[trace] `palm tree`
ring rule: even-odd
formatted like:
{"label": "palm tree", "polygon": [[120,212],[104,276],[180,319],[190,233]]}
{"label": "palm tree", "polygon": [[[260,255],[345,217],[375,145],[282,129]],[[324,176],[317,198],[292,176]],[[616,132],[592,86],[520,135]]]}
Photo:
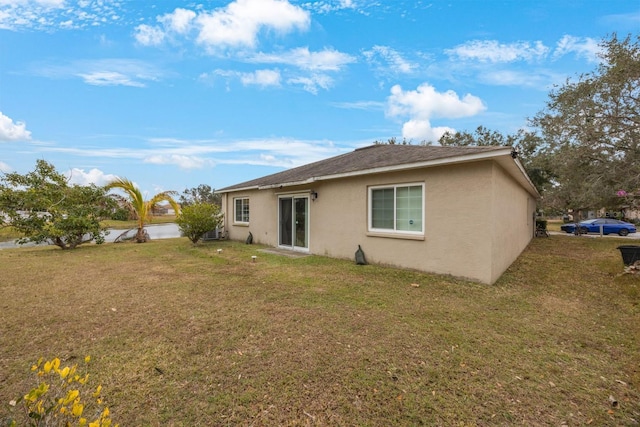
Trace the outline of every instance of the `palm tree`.
{"label": "palm tree", "polygon": [[138,226],[136,236],[136,242],[142,243],[147,241],[144,228],[145,224],[152,221],[153,211],[157,204],[164,201],[168,202],[178,215],[180,210],[180,206],[172,197],[178,193],[174,191],[166,191],[157,194],[150,199],[145,201],[141,191],[137,188],[133,182],[125,178],[116,178],[105,186],[107,191],[115,188],[120,189],[128,196],[127,206],[134,215],[138,222]]}

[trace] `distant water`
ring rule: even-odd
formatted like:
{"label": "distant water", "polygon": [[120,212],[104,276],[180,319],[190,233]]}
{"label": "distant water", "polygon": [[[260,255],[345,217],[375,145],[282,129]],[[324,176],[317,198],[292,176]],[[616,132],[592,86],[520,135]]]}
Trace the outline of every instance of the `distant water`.
{"label": "distant water", "polygon": [[[178,225],[174,223],[168,223],[170,224],[152,225],[147,225],[145,228],[150,236],[151,240],[158,239],[175,238],[180,237],[180,231]],[[121,234],[127,230],[118,229],[118,230],[109,229],[109,234],[105,238],[105,242],[112,242]],[[134,229],[128,233],[128,236],[133,236],[137,230]]]}

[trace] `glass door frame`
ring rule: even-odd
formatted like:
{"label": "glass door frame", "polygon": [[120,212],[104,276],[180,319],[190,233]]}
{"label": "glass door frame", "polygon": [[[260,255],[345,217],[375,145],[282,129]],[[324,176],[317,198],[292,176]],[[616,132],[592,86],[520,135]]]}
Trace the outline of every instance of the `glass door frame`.
{"label": "glass door frame", "polygon": [[[291,194],[282,194],[278,195],[277,212],[277,223],[278,247],[284,249],[303,252],[309,252],[310,232],[310,193],[293,193]],[[296,200],[305,200],[305,208],[304,216],[305,224],[304,231],[306,239],[306,246],[297,246],[296,243],[297,232],[296,227]],[[282,214],[282,200],[287,199],[291,200],[291,229],[289,230],[290,234],[291,244],[282,244]]]}

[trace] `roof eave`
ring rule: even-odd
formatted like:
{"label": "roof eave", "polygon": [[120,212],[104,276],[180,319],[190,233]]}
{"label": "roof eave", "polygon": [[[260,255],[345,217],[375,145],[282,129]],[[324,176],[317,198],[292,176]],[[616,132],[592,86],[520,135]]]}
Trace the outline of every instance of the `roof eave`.
{"label": "roof eave", "polygon": [[466,155],[430,160],[419,162],[374,168],[365,169],[356,171],[315,177],[314,181],[325,180],[339,179],[341,178],[373,174],[399,171],[452,164],[463,163],[500,157],[507,155],[511,155],[512,150],[509,146],[502,150],[496,150],[488,152],[478,153]]}
{"label": "roof eave", "polygon": [[232,192],[245,191],[259,189],[259,186],[255,185],[250,186],[235,188],[225,188],[218,190],[214,191],[214,194],[223,194]]}
{"label": "roof eave", "polygon": [[535,185],[531,180],[519,159],[515,158],[514,160],[516,165],[520,171],[521,176],[523,177],[529,187],[529,192],[533,195],[539,200],[542,196],[538,190]]}
{"label": "roof eave", "polygon": [[[399,171],[455,164],[466,163],[474,161],[505,158],[511,159],[513,150],[512,147],[504,147],[504,149],[495,150],[452,157],[424,161],[412,163],[364,169],[355,171],[311,177],[304,180],[262,185],[256,185],[227,190],[223,189],[219,193],[244,191],[257,189],[260,190],[306,185],[319,181],[332,180],[365,175]],[[518,172],[511,170],[510,173],[514,174],[514,178],[522,184],[536,199],[541,196],[527,175],[522,165],[517,158],[510,161],[515,165]]]}
{"label": "roof eave", "polygon": [[312,183],[318,180],[318,178],[314,177],[312,177],[305,180],[300,181],[296,181],[286,182],[274,184],[269,184],[256,187],[260,190],[288,187],[295,186],[304,185]]}

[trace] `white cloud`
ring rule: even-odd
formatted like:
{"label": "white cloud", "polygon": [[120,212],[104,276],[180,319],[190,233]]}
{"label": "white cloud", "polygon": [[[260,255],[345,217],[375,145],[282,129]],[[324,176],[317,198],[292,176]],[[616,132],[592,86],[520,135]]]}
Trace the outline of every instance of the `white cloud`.
{"label": "white cloud", "polygon": [[60,29],[64,30],[104,25],[121,19],[120,9],[124,6],[120,1],[88,1],[82,0],[75,2],[60,0],[0,0],[0,29],[17,30],[21,28],[29,28],[39,30],[50,31]]}
{"label": "white cloud", "polygon": [[241,78],[241,82],[245,85],[256,85],[264,87],[271,86],[279,86],[281,77],[279,70],[258,70],[252,73],[242,73]]}
{"label": "white cloud", "polygon": [[37,3],[47,7],[51,7],[60,8],[65,6],[65,0],[33,0],[34,3]]}
{"label": "white cloud", "polygon": [[321,74],[316,74],[309,76],[295,77],[287,80],[288,83],[302,86],[304,90],[313,94],[317,94],[319,89],[323,89],[327,90],[331,87],[333,83],[333,79],[329,76]]}
{"label": "white cloud", "polygon": [[331,141],[295,140],[283,138],[279,139],[261,139],[235,142],[230,144],[227,151],[233,154],[232,158],[221,157],[215,160],[220,164],[236,164],[270,166],[276,166],[286,168],[296,167],[349,151],[349,149],[338,148]]}
{"label": "white cloud", "polygon": [[277,162],[277,158],[274,156],[273,155],[261,154],[260,157],[263,160],[267,163],[269,164],[273,164]]}
{"label": "white cloud", "polygon": [[43,6],[49,8],[62,8],[65,4],[65,0],[0,0],[0,6],[12,6],[14,7],[30,5],[35,6]]}
{"label": "white cloud", "polygon": [[[244,86],[255,85],[263,87],[270,87],[280,86],[284,81],[290,84],[302,86],[304,90],[315,94],[321,89],[328,89],[333,83],[333,79],[322,72],[336,72],[342,70],[346,65],[358,61],[355,57],[328,47],[318,51],[310,51],[308,47],[302,47],[279,53],[252,53],[251,49],[256,47],[260,36],[265,33],[287,33],[297,29],[306,31],[310,22],[310,13],[286,0],[234,0],[226,6],[208,11],[201,8],[192,10],[177,8],[173,12],[157,17],[158,25],[154,26],[143,24],[136,27],[135,38],[139,44],[150,46],[176,42],[195,36],[195,41],[206,49],[210,54],[222,53],[228,48],[238,48],[237,59],[244,62],[258,64],[281,64],[295,67],[299,70],[310,73],[310,75],[300,75],[289,69],[279,70],[256,70],[249,73],[218,69],[212,72],[200,74],[198,80],[210,84],[219,76],[229,79],[239,79]],[[112,81],[128,85],[128,80],[119,80],[115,74]],[[103,79],[91,79],[92,84],[104,83]],[[347,1],[346,6],[352,4]]]}
{"label": "white cloud", "polygon": [[253,48],[257,45],[259,34],[263,31],[274,31],[284,34],[297,29],[306,31],[310,22],[310,13],[292,4],[287,0],[235,0],[226,6],[209,11],[200,9],[196,11],[180,8],[176,8],[173,12],[157,17],[158,25],[154,26],[146,24],[138,25],[135,30],[134,37],[139,44],[150,46],[157,46],[168,40],[177,40],[179,35],[186,37],[192,32],[196,33],[196,42],[212,53],[231,47],[240,48]]}
{"label": "white cloud", "polygon": [[384,110],[385,106],[384,102],[378,101],[356,101],[352,102],[335,102],[330,104],[338,108],[360,110],[369,110],[373,111],[380,110]]}
{"label": "white cloud", "polygon": [[577,57],[583,58],[591,62],[598,62],[598,55],[602,50],[597,40],[588,37],[582,38],[565,35],[558,41],[557,46],[553,54],[555,59],[570,53],[575,53]]}
{"label": "white cloud", "polygon": [[410,140],[414,140],[434,142],[439,140],[445,132],[455,133],[455,129],[448,127],[432,127],[429,120],[409,120],[403,124],[402,133],[403,138]]}
{"label": "white cloud", "polygon": [[12,141],[27,140],[31,139],[31,132],[26,129],[26,124],[23,122],[14,122],[10,117],[6,116],[0,112],[0,142],[5,141]]}
{"label": "white cloud", "polygon": [[106,174],[98,169],[92,169],[88,172],[85,172],[84,169],[72,168],[64,174],[69,180],[70,184],[85,185],[94,184],[98,186],[102,186],[113,180],[117,178],[117,176],[112,174]]}
{"label": "white cloud", "polygon": [[163,76],[162,72],[158,70],[152,65],[138,60],[120,59],[103,59],[99,60],[75,61],[67,65],[39,65],[33,69],[33,74],[40,75],[50,78],[59,78],[80,77],[88,84],[100,86],[121,86],[144,87],[148,81],[157,81]]}
{"label": "white cloud", "polygon": [[293,49],[283,53],[271,53],[273,54],[259,53],[250,57],[248,62],[265,63],[278,63],[296,66],[301,69],[313,71],[338,71],[345,65],[356,61],[355,57],[332,49],[323,49],[322,51],[312,52],[307,47]]}
{"label": "white cloud", "polygon": [[209,160],[194,156],[181,155],[177,154],[166,154],[164,155],[153,155],[146,157],[143,161],[147,163],[163,165],[170,164],[176,165],[182,169],[198,169],[207,165],[211,165],[214,163]]}
{"label": "white cloud", "polygon": [[355,0],[325,0],[323,1],[315,1],[311,3],[306,3],[305,6],[311,8],[317,13],[321,14],[325,14],[345,9],[356,9],[357,5]]}
{"label": "white cloud", "polygon": [[123,86],[144,87],[144,84],[140,83],[121,73],[109,71],[97,71],[85,74],[82,73],[78,74],[87,84],[99,86]]}
{"label": "white cloud", "polygon": [[391,88],[391,95],[388,100],[388,112],[390,116],[407,115],[422,118],[438,117],[455,118],[465,117],[474,115],[485,110],[485,107],[481,99],[470,94],[466,94],[462,99],[453,91],[437,92],[434,87],[426,83],[422,83],[416,90],[410,91],[403,91],[400,85],[396,85]]}
{"label": "white cloud", "polygon": [[157,20],[160,24],[159,26],[153,26],[145,24],[138,25],[135,29],[134,36],[136,42],[144,46],[158,46],[164,43],[166,40],[178,35],[186,35],[194,29],[194,21],[197,15],[194,11],[180,8],[176,8],[173,12],[158,17]]}
{"label": "white cloud", "polygon": [[[128,155],[142,156],[145,162],[160,164],[181,164],[184,169],[199,167],[204,167],[216,164],[232,164],[265,165],[288,167],[300,166],[341,152],[329,141],[294,140],[285,138],[242,140],[225,142],[217,140],[187,140],[171,138],[155,138],[150,140],[157,148],[150,150],[139,150]],[[215,155],[215,161],[203,156]],[[120,157],[127,155],[119,152]]]}
{"label": "white cloud", "polygon": [[0,172],[4,173],[8,173],[12,171],[14,169],[7,164],[1,161],[0,162]]}
{"label": "white cloud", "polygon": [[506,63],[518,61],[532,61],[542,59],[547,56],[549,52],[549,48],[544,46],[542,42],[537,41],[532,44],[528,42],[520,42],[508,44],[502,44],[494,40],[480,41],[482,40],[474,40],[458,46],[452,49],[445,50],[445,53],[452,57],[462,60],[474,60],[482,62],[499,63]]}
{"label": "white cloud", "polygon": [[139,44],[146,46],[155,46],[159,45],[163,43],[165,38],[165,33],[161,29],[144,24],[141,24],[135,28],[134,37]]}
{"label": "white cloud", "polygon": [[208,47],[214,48],[221,47],[252,47],[256,45],[258,33],[262,30],[273,30],[284,33],[297,29],[305,30],[309,25],[310,21],[309,13],[285,0],[236,0],[225,7],[211,12],[200,13],[195,20],[199,27],[198,42]]}
{"label": "white cloud", "polygon": [[[90,146],[84,147],[76,145],[72,147],[46,146],[39,146],[39,153],[61,153],[67,157],[74,156],[93,158],[116,159],[119,163],[128,159],[141,163],[170,166],[175,165],[184,170],[192,170],[200,168],[210,168],[219,164],[275,166],[286,168],[299,166],[346,152],[353,148],[338,147],[328,140],[301,140],[286,138],[272,138],[244,140],[192,139],[183,139],[172,137],[149,138],[147,147],[137,147],[132,144],[125,147]],[[81,169],[73,169],[66,174],[73,177],[75,183],[95,183],[99,185],[115,177],[94,169],[88,172]],[[355,146],[367,145],[360,140]],[[117,136],[110,134],[109,140]]]}
{"label": "white cloud", "polygon": [[[331,88],[334,81],[332,77],[323,73],[311,72],[307,75],[300,75],[290,71],[287,76],[283,77],[283,73],[279,70],[258,70],[251,73],[246,73],[230,70],[217,69],[209,73],[203,73],[197,78],[202,82],[208,84],[212,84],[216,77],[222,77],[228,79],[239,79],[244,86],[255,85],[264,87],[271,86],[280,86],[283,79],[288,85],[300,86],[306,91],[316,95],[320,89],[327,90]],[[277,62],[274,55],[272,62]],[[263,62],[271,62],[266,60]]]}
{"label": "white cloud", "polygon": [[[403,58],[399,52],[389,47],[376,45],[371,48],[371,50],[364,51],[363,54],[369,63],[376,65],[380,68],[395,73],[407,74],[412,72],[419,66],[415,63],[410,62]],[[384,65],[380,63],[384,61]]]}
{"label": "white cloud", "polygon": [[189,32],[192,28],[193,21],[196,17],[196,12],[189,10],[180,8],[176,8],[173,13],[167,14],[159,18],[159,22],[163,23],[167,29],[172,31],[178,34],[185,34]]}
{"label": "white cloud", "polygon": [[437,92],[433,86],[423,82],[416,90],[404,91],[398,84],[392,87],[387,106],[387,115],[393,117],[409,117],[403,126],[403,137],[432,141],[437,140],[436,136],[440,135],[451,128],[431,127],[431,119],[436,117],[449,119],[473,116],[487,109],[481,99],[468,93],[462,99],[454,91]]}
{"label": "white cloud", "polygon": [[230,70],[217,69],[209,73],[202,73],[198,78],[202,83],[213,84],[216,77],[221,77],[228,80],[235,79],[239,80],[244,86],[249,86],[251,85],[263,87],[277,87],[281,85],[281,74],[279,70],[275,69],[276,70],[265,69],[252,72],[241,72]]}
{"label": "white cloud", "polygon": [[217,69],[210,73],[209,74],[205,73],[204,72],[203,77],[210,77],[213,75],[224,77],[235,77],[239,76],[240,73],[236,71],[230,70]]}

